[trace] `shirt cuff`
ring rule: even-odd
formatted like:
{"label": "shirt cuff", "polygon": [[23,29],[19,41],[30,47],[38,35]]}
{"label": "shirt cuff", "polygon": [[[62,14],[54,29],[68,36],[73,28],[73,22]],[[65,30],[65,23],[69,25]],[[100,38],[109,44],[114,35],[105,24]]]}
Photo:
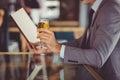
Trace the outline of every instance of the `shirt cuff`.
{"label": "shirt cuff", "polygon": [[60,52],[60,57],[63,58],[64,58],[64,57],[65,45],[62,45]]}

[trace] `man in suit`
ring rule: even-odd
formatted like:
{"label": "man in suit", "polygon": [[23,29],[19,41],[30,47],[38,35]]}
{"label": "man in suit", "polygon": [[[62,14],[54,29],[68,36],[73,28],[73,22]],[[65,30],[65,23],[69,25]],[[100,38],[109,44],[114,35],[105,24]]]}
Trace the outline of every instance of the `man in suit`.
{"label": "man in suit", "polygon": [[[120,49],[119,51],[120,43],[120,1],[118,0],[80,0],[86,4],[90,4],[92,9],[94,10],[94,14],[93,15],[92,20],[86,30],[83,36],[83,37],[80,38],[73,41],[62,44],[62,45],[58,43],[54,36],[54,33],[51,31],[45,29],[41,29],[37,31],[43,32],[38,35],[38,38],[42,39],[40,41],[46,43],[47,49],[34,49],[33,51],[37,53],[43,52],[41,53],[47,53],[52,52],[57,54],[61,56],[60,57],[64,58],[64,63],[73,64],[87,64],[92,66],[96,70],[100,73],[104,80],[120,80],[120,63],[119,65],[120,57]],[[34,45],[39,45],[39,43],[35,43]],[[77,70],[79,71],[79,67],[78,66]],[[90,78],[89,80],[91,80]]]}

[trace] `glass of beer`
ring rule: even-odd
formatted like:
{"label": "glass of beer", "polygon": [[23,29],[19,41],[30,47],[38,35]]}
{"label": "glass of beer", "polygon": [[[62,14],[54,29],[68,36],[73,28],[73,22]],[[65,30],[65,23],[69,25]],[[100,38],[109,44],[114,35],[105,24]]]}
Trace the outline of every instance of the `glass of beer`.
{"label": "glass of beer", "polygon": [[[48,29],[49,27],[49,22],[47,18],[41,18],[39,22],[37,27],[38,29],[43,28]],[[45,44],[43,43],[42,43],[36,48],[46,48]],[[38,32],[39,35],[41,32]]]}
{"label": "glass of beer", "polygon": [[[40,56],[39,56],[41,60],[41,63],[43,67],[42,69],[43,73],[43,80],[48,80],[46,67],[45,58],[45,54],[44,53],[40,53]],[[40,18],[40,20],[38,24],[37,29],[43,28],[48,29],[49,27],[49,22],[47,18]],[[42,42],[41,42],[39,46],[35,47],[39,49],[43,49],[44,48],[45,49],[46,48],[46,44]],[[37,32],[39,34],[42,32]],[[36,56],[38,56],[37,54]]]}

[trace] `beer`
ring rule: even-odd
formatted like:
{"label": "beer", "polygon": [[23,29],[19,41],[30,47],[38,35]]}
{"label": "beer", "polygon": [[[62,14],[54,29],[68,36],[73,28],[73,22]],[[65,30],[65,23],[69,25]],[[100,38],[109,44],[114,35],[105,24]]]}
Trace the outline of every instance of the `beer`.
{"label": "beer", "polygon": [[49,24],[48,19],[44,18],[46,19],[40,19],[40,20],[38,24],[38,28],[44,28],[48,29],[49,28]]}
{"label": "beer", "polygon": [[[43,28],[48,29],[49,27],[49,23],[47,19],[40,19],[39,23],[38,24],[37,29]],[[41,43],[40,47],[39,45],[38,48],[46,48],[44,43]],[[38,32],[39,35],[41,32]]]}
{"label": "beer", "polygon": [[49,23],[47,22],[39,22],[38,24],[38,28],[44,28],[48,29],[49,27]]}

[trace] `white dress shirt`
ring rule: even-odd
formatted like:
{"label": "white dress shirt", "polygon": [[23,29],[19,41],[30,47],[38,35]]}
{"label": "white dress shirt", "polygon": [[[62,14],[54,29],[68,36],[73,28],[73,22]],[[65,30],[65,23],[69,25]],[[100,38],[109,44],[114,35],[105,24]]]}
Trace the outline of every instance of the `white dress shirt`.
{"label": "white dress shirt", "polygon": [[[103,0],[96,0],[94,4],[93,4],[91,8],[96,12],[98,9],[102,1]],[[65,45],[62,45],[60,52],[60,57],[63,58],[64,58]],[[95,14],[94,12],[93,19]]]}

